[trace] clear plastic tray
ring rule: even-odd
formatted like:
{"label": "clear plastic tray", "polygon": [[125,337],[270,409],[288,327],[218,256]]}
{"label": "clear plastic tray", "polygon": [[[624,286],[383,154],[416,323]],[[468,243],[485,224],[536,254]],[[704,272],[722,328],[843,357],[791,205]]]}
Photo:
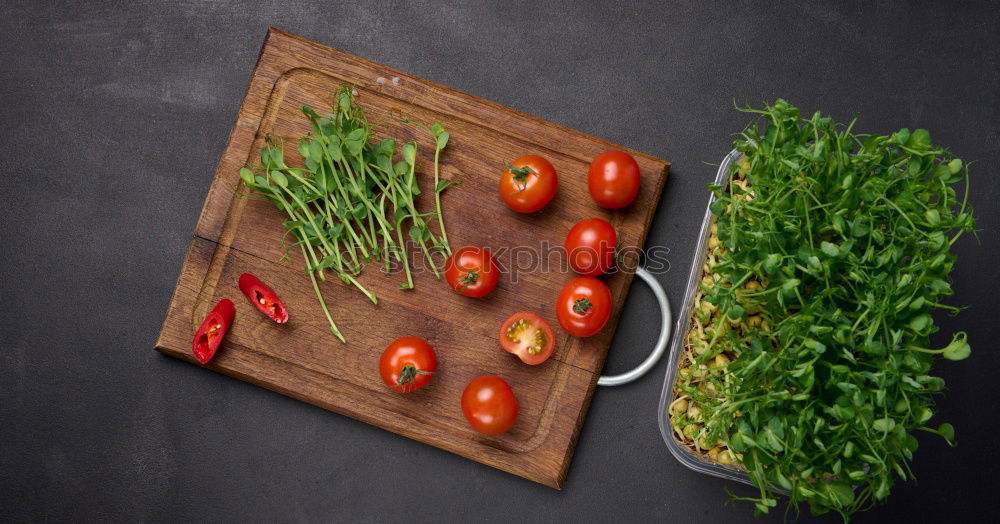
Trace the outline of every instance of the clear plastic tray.
{"label": "clear plastic tray", "polygon": [[[668,366],[659,404],[658,421],[661,434],[672,455],[684,465],[695,471],[752,485],[747,474],[737,469],[712,462],[695,453],[677,439],[671,428],[667,409],[673,398],[673,391],[684,344],[690,326],[693,303],[702,275],[703,267],[707,253],[706,248],[712,216],[709,207],[715,199],[714,195],[710,195],[707,205],[687,283],[685,296],[677,315],[673,338],[670,349]],[[715,183],[722,185],[726,182],[730,167],[743,155],[734,149],[723,160],[716,174]]]}

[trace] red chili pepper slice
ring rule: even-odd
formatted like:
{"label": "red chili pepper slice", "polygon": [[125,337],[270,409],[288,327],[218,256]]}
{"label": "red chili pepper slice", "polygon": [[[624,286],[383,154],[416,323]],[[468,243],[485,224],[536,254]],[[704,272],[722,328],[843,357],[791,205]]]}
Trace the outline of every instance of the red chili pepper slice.
{"label": "red chili pepper slice", "polygon": [[257,309],[279,324],[283,324],[287,322],[289,317],[288,312],[283,303],[277,296],[273,290],[259,279],[250,273],[244,273],[239,277],[238,286],[243,293]]}
{"label": "red chili pepper slice", "polygon": [[207,316],[195,334],[192,347],[194,355],[203,364],[209,362],[214,356],[233,321],[235,314],[235,308],[233,302],[228,299],[222,299]]}

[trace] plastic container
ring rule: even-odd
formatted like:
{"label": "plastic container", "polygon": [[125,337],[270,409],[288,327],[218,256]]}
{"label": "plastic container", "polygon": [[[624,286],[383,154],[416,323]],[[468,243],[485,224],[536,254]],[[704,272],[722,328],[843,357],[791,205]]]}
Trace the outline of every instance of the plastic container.
{"label": "plastic container", "polygon": [[[669,361],[659,404],[658,421],[661,434],[669,450],[676,459],[686,466],[695,471],[752,485],[747,474],[743,471],[712,462],[695,453],[677,439],[670,425],[670,418],[666,411],[673,398],[673,391],[678,369],[691,321],[692,310],[707,253],[707,244],[712,216],[709,207],[716,198],[712,194],[708,201],[687,283],[685,297],[679,308],[674,329],[674,337],[670,346]],[[743,155],[734,149],[723,160],[716,174],[715,183],[722,185],[726,182],[730,167]]]}

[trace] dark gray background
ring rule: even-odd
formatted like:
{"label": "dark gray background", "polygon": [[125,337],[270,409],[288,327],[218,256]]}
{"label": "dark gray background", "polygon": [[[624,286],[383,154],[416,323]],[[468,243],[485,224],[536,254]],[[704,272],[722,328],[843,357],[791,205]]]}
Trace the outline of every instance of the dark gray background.
{"label": "dark gray background", "polygon": [[[690,3],[597,8],[562,2],[540,6],[299,2],[103,2],[68,4],[5,1],[0,8],[0,191],[3,257],[0,332],[0,519],[94,520],[244,519],[289,521],[578,520],[750,520],[750,506],[727,504],[726,489],[749,492],[735,484],[689,471],[670,456],[655,426],[664,365],[633,386],[597,391],[562,493],[372,427],[158,354],[152,348],[201,206],[269,25],[674,162],[648,243],[669,246],[671,271],[661,279],[674,303],[680,300],[713,167],[748,117],[733,110],[733,98],[759,103],[782,96],[809,112],[820,109],[840,119],[861,118],[857,129],[884,134],[903,127],[931,129],[933,140],[974,163],[972,199],[982,232],[959,241],[953,303],[972,306],[958,317],[939,316],[944,332],[966,329],[975,352],[969,360],[937,366],[951,388],[939,403],[941,420],[956,423],[959,448],[923,436],[913,467],[920,483],[898,483],[889,502],[857,520],[910,516],[916,521],[983,517],[994,510],[997,488],[997,407],[998,215],[1000,144],[1000,45],[997,7],[984,4],[790,3]],[[654,340],[655,302],[638,284],[631,293],[606,369],[618,373],[637,363]]]}

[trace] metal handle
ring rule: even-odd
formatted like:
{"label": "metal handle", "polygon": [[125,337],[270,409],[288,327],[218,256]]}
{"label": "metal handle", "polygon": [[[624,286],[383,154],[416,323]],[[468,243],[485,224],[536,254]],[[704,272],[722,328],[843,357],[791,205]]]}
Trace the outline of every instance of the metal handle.
{"label": "metal handle", "polygon": [[634,381],[646,373],[655,365],[665,352],[671,335],[672,315],[669,303],[662,285],[648,272],[641,267],[636,269],[635,274],[650,286],[659,304],[661,316],[661,324],[660,333],[653,350],[643,362],[630,371],[615,376],[600,376],[598,382],[599,386],[618,386]]}

